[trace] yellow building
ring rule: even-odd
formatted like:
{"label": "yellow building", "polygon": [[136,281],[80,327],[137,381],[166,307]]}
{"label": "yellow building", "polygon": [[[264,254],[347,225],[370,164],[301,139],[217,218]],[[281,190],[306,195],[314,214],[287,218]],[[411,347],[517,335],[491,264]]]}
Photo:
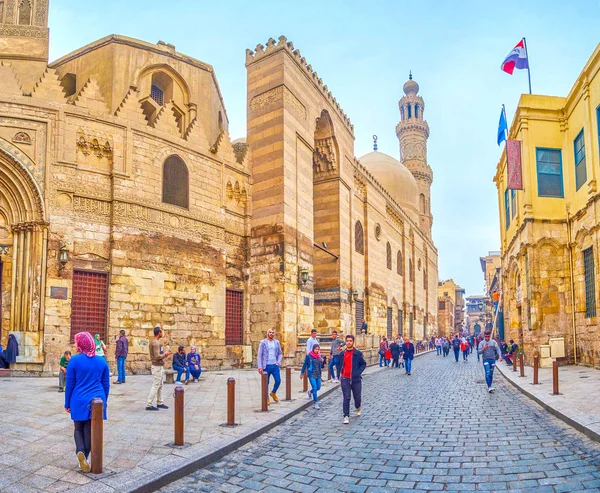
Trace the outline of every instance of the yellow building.
{"label": "yellow building", "polygon": [[465,299],[464,301],[465,290],[451,279],[438,282],[438,326],[439,334],[445,336],[449,336],[450,334],[461,330],[464,321]]}
{"label": "yellow building", "polygon": [[600,173],[599,147],[600,143],[600,45],[597,46],[567,97],[522,94],[509,133],[509,139],[521,140],[523,190],[514,192],[507,189],[506,153],[502,154],[494,180],[497,186],[501,229],[502,281],[506,338],[513,338],[523,347],[528,358],[552,337],[564,337],[568,361],[599,367],[600,363],[600,333],[598,329],[597,304],[598,227],[600,220],[598,180]]}

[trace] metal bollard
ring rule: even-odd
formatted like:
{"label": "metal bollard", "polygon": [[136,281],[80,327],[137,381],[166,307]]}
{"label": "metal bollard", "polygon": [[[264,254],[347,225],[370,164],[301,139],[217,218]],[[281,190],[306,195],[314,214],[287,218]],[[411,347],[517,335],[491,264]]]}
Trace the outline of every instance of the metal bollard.
{"label": "metal bollard", "polygon": [[538,377],[539,361],[539,357],[536,353],[534,356],[533,369],[533,384],[535,385],[539,384]]}
{"label": "metal bollard", "polygon": [[512,357],[513,367],[513,371],[516,372],[517,368],[517,355],[513,354]]}
{"label": "metal bollard", "polygon": [[263,373],[262,375],[261,396],[261,411],[264,412],[268,411],[268,377],[267,373]]}
{"label": "metal bollard", "polygon": [[328,365],[328,381],[331,381],[332,380],[332,376],[331,369]]}
{"label": "metal bollard", "polygon": [[235,385],[236,383],[234,378],[230,377],[227,381],[227,417],[226,426],[235,426]]}
{"label": "metal bollard", "polygon": [[91,405],[92,409],[91,428],[91,472],[94,474],[101,474],[103,467],[103,416],[104,404],[101,398],[94,398]]}
{"label": "metal bollard", "polygon": [[308,382],[307,369],[304,374],[303,381],[303,388],[302,392],[306,393],[307,391],[308,393]]}
{"label": "metal bollard", "polygon": [[184,390],[182,386],[177,386],[174,390],[174,446],[184,446]]}
{"label": "metal bollard", "polygon": [[520,375],[520,377],[524,377],[525,376],[524,371],[524,355],[522,352],[519,357]]}
{"label": "metal bollard", "polygon": [[558,363],[555,359],[553,362],[552,374],[553,372],[553,395],[559,395],[559,386],[558,367]]}
{"label": "metal bollard", "polygon": [[285,400],[287,401],[291,401],[292,399],[292,368],[290,367],[286,367],[286,395]]}

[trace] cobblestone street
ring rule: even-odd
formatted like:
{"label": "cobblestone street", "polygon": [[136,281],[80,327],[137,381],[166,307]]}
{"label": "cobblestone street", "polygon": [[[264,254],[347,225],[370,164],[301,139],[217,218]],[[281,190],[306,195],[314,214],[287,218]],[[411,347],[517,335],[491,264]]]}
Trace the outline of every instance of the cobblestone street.
{"label": "cobblestone street", "polygon": [[473,354],[467,363],[431,354],[415,360],[412,376],[405,376],[403,370],[386,369],[364,378],[362,417],[355,417],[352,406],[350,425],[342,425],[341,393],[337,392],[322,401],[320,411],[311,409],[216,463],[165,487],[161,491],[170,493],[199,491],[328,492],[479,491],[544,492],[600,492],[600,445],[569,427],[523,396],[496,373],[495,394],[486,393],[482,366]]}

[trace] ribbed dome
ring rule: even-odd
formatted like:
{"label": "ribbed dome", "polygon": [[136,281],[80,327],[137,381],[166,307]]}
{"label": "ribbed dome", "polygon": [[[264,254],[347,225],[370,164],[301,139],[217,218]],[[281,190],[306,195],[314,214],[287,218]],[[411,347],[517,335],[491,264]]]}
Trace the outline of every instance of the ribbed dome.
{"label": "ribbed dome", "polygon": [[379,182],[395,199],[399,204],[409,209],[407,211],[413,219],[417,220],[418,216],[418,189],[416,181],[412,174],[400,161],[389,155],[378,151],[374,151],[359,158],[359,160],[374,176]]}

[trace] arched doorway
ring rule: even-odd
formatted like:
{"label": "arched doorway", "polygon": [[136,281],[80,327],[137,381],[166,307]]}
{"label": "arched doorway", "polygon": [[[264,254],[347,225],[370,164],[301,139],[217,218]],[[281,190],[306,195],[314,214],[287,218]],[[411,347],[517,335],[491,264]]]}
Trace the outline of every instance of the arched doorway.
{"label": "arched doorway", "polygon": [[42,196],[38,186],[24,164],[18,160],[19,153],[10,154],[2,149],[13,147],[9,144],[0,149],[0,280],[2,291],[0,310],[0,341],[5,344],[9,333],[14,333],[19,343],[19,358],[21,362],[43,363],[43,325],[40,320],[44,302],[43,295],[44,289],[47,243],[47,227]]}

